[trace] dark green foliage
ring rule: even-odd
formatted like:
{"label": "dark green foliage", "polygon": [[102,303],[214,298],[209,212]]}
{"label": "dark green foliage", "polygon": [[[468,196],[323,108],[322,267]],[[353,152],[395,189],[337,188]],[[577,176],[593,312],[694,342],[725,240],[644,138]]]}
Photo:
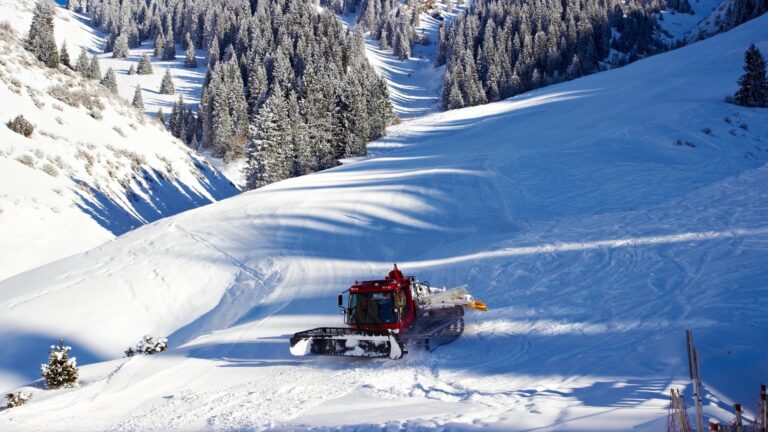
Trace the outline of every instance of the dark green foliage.
{"label": "dark green foliage", "polygon": [[59,58],[60,64],[61,64],[67,67],[71,68],[70,59],[70,57],[67,48],[67,44],[65,40],[62,44],[61,49],[59,54]]}
{"label": "dark green foliage", "polygon": [[137,73],[141,75],[149,75],[153,74],[153,71],[151,61],[147,54],[143,54],[140,59],[137,69]]}
{"label": "dark green foliage", "polygon": [[101,71],[98,59],[96,55],[94,54],[91,59],[89,66],[88,78],[93,79],[101,79]]}
{"label": "dark green foliage", "polygon": [[753,43],[745,53],[744,75],[739,80],[739,88],[735,95],[735,101],[737,104],[749,107],[768,107],[768,80],[766,77],[766,66],[765,59]]}
{"label": "dark green foliage", "polygon": [[163,77],[159,91],[162,94],[170,95],[175,93],[175,88],[170,74],[170,70],[166,67],[166,71]]}
{"label": "dark green foliage", "polygon": [[118,93],[116,78],[115,74],[112,68],[108,68],[108,69],[101,81],[101,84],[105,86],[111,93],[116,94]]}
{"label": "dark green foliage", "polygon": [[144,110],[144,106],[141,88],[137,85],[135,89],[134,97],[133,98],[132,102],[132,106],[138,109],[143,111]]}
{"label": "dark green foliage", "polygon": [[88,77],[90,73],[90,63],[85,49],[81,47],[81,51],[75,66],[74,70],[84,77]]}
{"label": "dark green foliage", "polygon": [[27,49],[34,53],[36,57],[49,67],[53,68],[57,67],[60,61],[58,49],[54,37],[54,27],[53,18],[55,11],[55,5],[49,0],[38,0],[35,6],[28,36],[26,43]]}
{"label": "dark green foliage", "polygon": [[[90,4],[94,24],[107,34],[108,49],[116,50],[125,44],[117,40],[137,28],[139,40],[154,41],[155,55],[168,59],[175,57],[177,42],[185,49],[185,66],[194,67],[194,48],[204,48],[208,53],[208,69],[203,88],[198,119],[190,110],[180,108],[176,117],[172,111],[169,128],[189,145],[209,150],[214,156],[229,160],[245,156],[247,146],[249,155],[281,162],[265,166],[274,167],[274,172],[257,174],[262,179],[249,186],[328,168],[338,164],[338,158],[365,154],[367,141],[381,137],[394,118],[385,83],[367,63],[361,31],[347,30],[332,13],[319,14],[313,2],[304,0],[229,0],[220,2],[207,0],[160,0],[144,1],[92,0]],[[376,20],[401,31],[398,53],[401,57],[409,56],[411,43],[417,39],[412,27],[418,24],[418,1],[377,0],[386,3],[391,16],[381,13]],[[286,117],[277,120],[284,124],[288,138],[279,138],[281,128],[260,119],[262,107],[271,96],[273,105],[285,104]],[[359,0],[320,0],[323,4],[337,11],[355,11]],[[256,146],[256,141],[274,141],[280,145]],[[390,28],[388,40],[396,36]],[[256,160],[250,167],[262,164]],[[275,152],[270,156],[262,151]]]}
{"label": "dark green foliage", "polygon": [[189,33],[187,33],[185,39],[187,47],[185,53],[185,66],[188,67],[193,68],[197,67],[196,55],[194,42],[192,40]]}
{"label": "dark green foliage", "polygon": [[627,58],[636,59],[667,48],[656,36],[658,28],[655,18],[660,3],[611,0],[586,0],[579,2],[552,2],[545,0],[487,0],[473,2],[467,11],[455,18],[449,28],[439,28],[437,65],[446,64],[442,101],[444,108],[451,109],[497,101],[542,86],[596,72],[604,68],[612,48],[618,52],[612,60]]}

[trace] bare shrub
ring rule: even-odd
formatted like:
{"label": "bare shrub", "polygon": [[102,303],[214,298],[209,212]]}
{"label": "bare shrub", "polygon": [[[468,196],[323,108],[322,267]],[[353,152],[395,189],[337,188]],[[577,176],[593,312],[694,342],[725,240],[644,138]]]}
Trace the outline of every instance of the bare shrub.
{"label": "bare shrub", "polygon": [[82,106],[88,110],[94,112],[103,110],[104,106],[99,97],[88,92],[80,88],[71,89],[63,85],[54,85],[47,90],[48,94],[58,100],[66,104],[76,108]]}
{"label": "bare shrub", "polygon": [[45,163],[42,168],[42,171],[49,175],[53,177],[57,177],[58,176],[58,172],[57,168],[53,165],[49,163]]}
{"label": "bare shrub", "polygon": [[35,127],[32,123],[27,120],[20,114],[15,118],[7,122],[6,126],[13,131],[26,137],[30,137],[34,131]]}
{"label": "bare shrub", "polygon": [[121,137],[125,138],[126,136],[126,135],[123,131],[119,126],[113,126],[113,130],[118,133]]}
{"label": "bare shrub", "polygon": [[16,158],[17,161],[27,166],[34,168],[35,166],[35,162],[34,158],[30,155],[29,154],[25,154]]}

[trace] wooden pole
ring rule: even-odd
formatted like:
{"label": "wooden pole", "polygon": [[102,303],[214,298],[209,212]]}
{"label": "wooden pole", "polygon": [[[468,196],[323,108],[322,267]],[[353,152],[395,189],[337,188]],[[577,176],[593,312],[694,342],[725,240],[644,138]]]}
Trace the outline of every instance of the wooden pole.
{"label": "wooden pole", "polygon": [[701,425],[698,430],[703,430],[704,421],[703,416],[703,408],[702,404],[703,394],[703,386],[701,376],[699,354],[699,350],[694,348],[694,353],[695,377],[697,384],[696,404],[697,426]]}
{"label": "wooden pole", "polygon": [[766,428],[768,425],[768,408],[766,398],[766,385],[761,383],[761,397],[760,406],[761,412],[760,414],[761,418],[761,422],[762,432],[766,432]]}
{"label": "wooden pole", "polygon": [[713,421],[710,421],[710,430],[713,431],[719,431],[719,424]]}
{"label": "wooden pole", "polygon": [[696,420],[696,432],[704,432],[704,416],[701,407],[701,394],[700,379],[701,375],[698,370],[699,366],[697,351],[693,346],[693,330],[685,330],[685,338],[688,345],[688,371],[691,377],[691,383],[693,386],[693,398]]}
{"label": "wooden pole", "polygon": [[734,403],[734,408],[736,416],[736,432],[743,432],[743,420],[742,415],[741,404],[737,403],[735,405]]}

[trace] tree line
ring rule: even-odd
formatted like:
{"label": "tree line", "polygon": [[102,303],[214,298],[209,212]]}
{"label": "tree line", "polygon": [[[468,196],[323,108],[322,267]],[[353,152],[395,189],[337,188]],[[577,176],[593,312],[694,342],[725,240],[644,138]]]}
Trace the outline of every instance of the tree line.
{"label": "tree line", "polygon": [[497,101],[542,86],[600,71],[610,66],[617,66],[666,49],[665,45],[656,35],[658,29],[655,14],[664,7],[663,0],[488,0],[474,2],[448,26],[441,25],[438,32],[437,65],[446,64],[442,104],[447,110]]}
{"label": "tree line", "polygon": [[[368,141],[381,137],[394,118],[385,82],[366,61],[362,32],[346,29],[334,15],[319,13],[312,2],[297,0],[90,0],[85,11],[91,14],[94,24],[107,34],[106,48],[118,56],[147,40],[154,41],[156,53],[168,58],[175,56],[177,44],[188,51],[190,46],[204,47],[208,52],[208,68],[203,87],[197,126],[186,125],[180,135],[186,138],[195,129],[190,145],[196,145],[227,161],[246,156],[247,188],[253,188],[294,176],[313,172],[335,166],[341,158],[366,155]],[[182,125],[187,123],[188,115],[184,113]]]}

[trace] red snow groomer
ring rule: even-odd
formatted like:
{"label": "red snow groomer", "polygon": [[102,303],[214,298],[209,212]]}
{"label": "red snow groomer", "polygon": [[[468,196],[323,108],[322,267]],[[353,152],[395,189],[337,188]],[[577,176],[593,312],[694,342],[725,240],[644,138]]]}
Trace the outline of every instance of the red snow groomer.
{"label": "red snow groomer", "polygon": [[327,355],[400,359],[406,352],[406,346],[422,347],[430,351],[441,345],[449,343],[458,338],[464,331],[464,307],[487,312],[487,305],[468,294],[466,284],[449,290],[432,288],[427,282],[419,282],[414,276],[403,276],[396,265],[385,279],[357,282],[349,288],[347,306],[343,306],[343,292],[338,294],[338,305],[342,310],[346,327],[324,327],[295,333],[290,340],[291,353],[296,356],[315,355]]}

